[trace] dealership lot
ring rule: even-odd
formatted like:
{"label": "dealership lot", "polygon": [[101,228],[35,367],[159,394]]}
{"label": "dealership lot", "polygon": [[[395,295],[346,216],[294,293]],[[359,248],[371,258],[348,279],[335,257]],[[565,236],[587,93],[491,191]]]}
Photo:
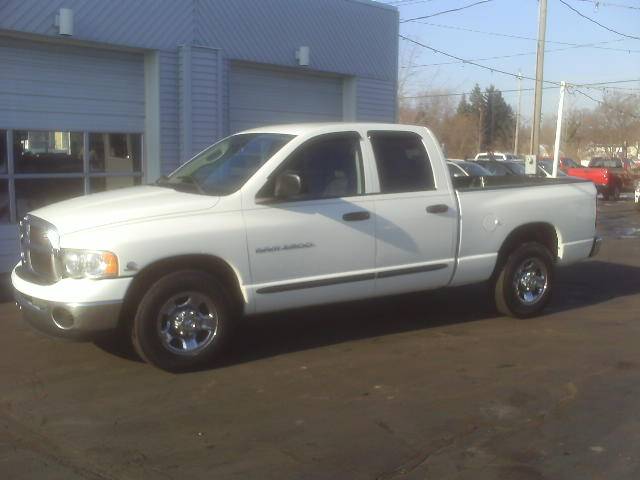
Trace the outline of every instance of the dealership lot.
{"label": "dealership lot", "polygon": [[541,318],[523,321],[498,316],[489,309],[483,285],[257,318],[244,326],[227,363],[216,369],[174,376],[144,365],[110,339],[94,343],[72,343],[43,336],[24,325],[11,301],[1,304],[0,383],[0,477],[13,479],[264,478],[449,478],[472,479],[639,478],[640,418],[636,411],[640,398],[640,215],[629,201],[600,204],[600,231],[606,240],[598,258],[559,271],[559,281],[550,310]]}

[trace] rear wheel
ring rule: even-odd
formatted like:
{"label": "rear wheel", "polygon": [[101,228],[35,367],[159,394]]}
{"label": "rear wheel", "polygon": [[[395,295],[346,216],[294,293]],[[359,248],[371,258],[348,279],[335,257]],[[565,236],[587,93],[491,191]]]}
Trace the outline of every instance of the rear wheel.
{"label": "rear wheel", "polygon": [[610,199],[614,201],[618,201],[620,198],[621,190],[619,185],[617,184],[616,184],[611,187],[610,194]]}
{"label": "rear wheel", "polygon": [[547,248],[536,242],[530,242],[522,245],[512,252],[502,266],[493,284],[493,294],[496,306],[499,312],[512,317],[525,318],[537,315],[544,309],[550,300],[554,277],[554,270],[553,259]]}
{"label": "rear wheel", "polygon": [[228,299],[222,286],[210,275],[203,272],[185,270],[166,275],[151,286],[138,306],[132,330],[132,342],[138,354],[146,361],[162,369],[170,371],[179,371],[197,368],[208,364],[221,355],[230,335],[231,317]]}

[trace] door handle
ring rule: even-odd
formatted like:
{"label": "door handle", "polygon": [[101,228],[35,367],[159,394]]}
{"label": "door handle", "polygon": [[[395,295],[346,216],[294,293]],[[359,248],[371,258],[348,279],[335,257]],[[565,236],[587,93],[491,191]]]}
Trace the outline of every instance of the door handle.
{"label": "door handle", "polygon": [[350,212],[343,215],[342,217],[344,221],[359,221],[368,220],[370,217],[370,213],[366,211],[359,211],[355,212]]}
{"label": "door handle", "polygon": [[447,212],[449,208],[446,204],[435,204],[437,205],[433,205],[426,207],[426,209],[427,213],[438,214]]}

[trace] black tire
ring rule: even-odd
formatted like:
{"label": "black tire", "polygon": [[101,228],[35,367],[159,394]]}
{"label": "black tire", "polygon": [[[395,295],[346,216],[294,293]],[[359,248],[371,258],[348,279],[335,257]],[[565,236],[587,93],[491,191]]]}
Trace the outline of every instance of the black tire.
{"label": "black tire", "polygon": [[[204,272],[193,270],[185,270],[165,275],[151,285],[138,306],[131,330],[131,339],[136,351],[142,359],[161,369],[173,372],[192,370],[209,365],[216,359],[220,357],[229,341],[233,324],[229,298],[221,284],[212,276]],[[215,327],[207,326],[207,331],[194,328],[188,336],[190,342],[202,341],[202,348],[189,351],[186,343],[180,343],[178,332],[184,332],[175,328],[173,321],[183,312],[182,321],[187,322],[190,318],[197,322],[197,317],[188,317],[189,313],[196,314],[196,309],[205,315],[208,310],[215,310],[207,317]],[[173,301],[177,317],[162,313]],[[176,334],[175,338],[170,342],[166,339],[172,337],[171,333]],[[190,298],[198,299],[192,302],[195,307],[189,305]],[[166,325],[167,333],[163,335],[162,327]],[[194,327],[195,323],[190,323],[185,328]],[[179,303],[184,296],[185,304]]]}
{"label": "black tire", "polygon": [[[551,298],[554,276],[554,263],[551,255],[547,248],[536,242],[528,242],[515,249],[501,266],[493,283],[493,296],[497,310],[504,315],[520,318],[527,318],[538,315],[546,306]],[[520,273],[527,264],[531,262],[534,271],[543,271],[546,281],[543,289],[539,284],[530,292],[526,292],[522,284],[518,287],[518,278],[522,278]],[[529,295],[531,300],[538,296],[540,292],[539,298],[531,303],[521,297]],[[534,274],[535,278],[532,282],[541,282],[541,277]]]}
{"label": "black tire", "polygon": [[620,198],[621,190],[619,185],[618,184],[614,184],[611,188],[609,198],[613,201],[618,201]]}

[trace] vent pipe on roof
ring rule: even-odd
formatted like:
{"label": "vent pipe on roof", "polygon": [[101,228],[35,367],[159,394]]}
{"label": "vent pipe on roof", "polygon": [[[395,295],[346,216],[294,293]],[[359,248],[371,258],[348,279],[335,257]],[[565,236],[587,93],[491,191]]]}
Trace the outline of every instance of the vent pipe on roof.
{"label": "vent pipe on roof", "polygon": [[302,66],[309,66],[310,62],[310,47],[306,46],[300,46],[296,51],[296,61],[297,59],[299,65]]}
{"label": "vent pipe on roof", "polygon": [[65,36],[73,36],[74,30],[74,13],[72,9],[66,8],[61,8],[55,18],[55,24],[58,28],[58,34]]}

